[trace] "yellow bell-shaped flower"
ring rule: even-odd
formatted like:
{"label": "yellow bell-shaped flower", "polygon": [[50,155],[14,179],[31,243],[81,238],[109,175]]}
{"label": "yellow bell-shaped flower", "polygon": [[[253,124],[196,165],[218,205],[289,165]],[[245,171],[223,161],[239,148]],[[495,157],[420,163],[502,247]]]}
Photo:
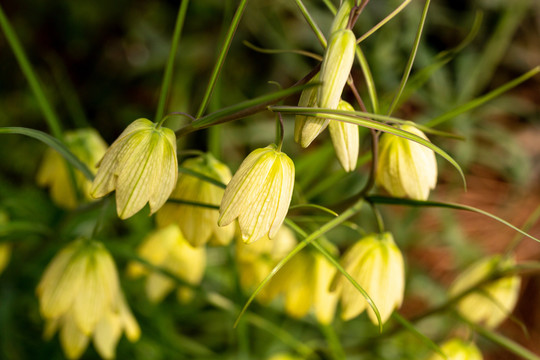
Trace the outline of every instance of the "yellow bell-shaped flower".
{"label": "yellow bell-shaped flower", "polygon": [[[240,283],[243,288],[249,291],[254,290],[266,277],[277,263],[281,260],[294,248],[297,242],[292,230],[283,225],[271,241],[267,236],[254,243],[246,244],[239,237],[236,246],[236,257]],[[273,279],[261,290],[256,299],[262,303],[268,303],[278,295],[280,290]]]}
{"label": "yellow bell-shaped flower", "polygon": [[36,291],[39,299],[40,311],[46,322],[44,336],[50,339],[59,328],[61,342],[64,352],[69,359],[76,359],[80,357],[86,348],[92,337],[94,345],[100,356],[106,359],[113,359],[116,345],[123,331],[131,342],[138,340],[141,330],[125,302],[124,297],[120,288],[116,269],[113,259],[101,243],[92,240],[80,239],[68,245],[55,256],[45,271]]}
{"label": "yellow bell-shaped flower", "polygon": [[9,261],[11,254],[11,244],[6,242],[0,242],[0,274],[3,272],[7,265]]}
{"label": "yellow bell-shaped flower", "polygon": [[[418,200],[427,200],[430,190],[435,188],[437,180],[437,165],[434,152],[430,149],[417,143],[392,134],[384,133],[381,138],[379,145],[379,159],[376,172],[376,180],[377,184],[385,188],[392,196],[399,197],[407,197]],[[405,124],[400,127],[403,130],[409,132],[427,140],[429,140],[422,131],[412,125]]]}
{"label": "yellow bell-shaped flower", "polygon": [[[37,174],[37,182],[39,186],[49,187],[51,197],[56,204],[67,209],[74,209],[80,202],[91,200],[90,192],[91,182],[78,170],[73,168],[71,172],[66,161],[58,152],[51,148],[47,148],[45,152],[44,157]],[[96,130],[89,128],[84,128],[66,132],[64,137],[65,143],[69,150],[95,174],[97,170],[96,165],[105,153],[107,145]]]}
{"label": "yellow bell-shaped flower", "polygon": [[[342,266],[370,296],[379,312],[383,323],[387,321],[393,311],[401,305],[404,294],[405,279],[403,258],[390,233],[373,234],[363,238],[352,246],[344,255],[342,261]],[[336,290],[340,292],[342,311],[341,317],[345,320],[352,319],[367,309],[369,318],[375,324],[379,323],[375,313],[368,304],[364,297],[343,275],[338,279]]]}
{"label": "yellow bell-shaped flower", "polygon": [[268,235],[269,238],[273,238],[283,223],[289,207],[293,191],[295,170],[293,161],[284,153],[278,150],[276,146],[272,144],[264,148],[255,150],[248,155],[227,186],[221,203],[218,224],[223,227],[229,224],[237,217],[244,242],[250,243]]}
{"label": "yellow bell-shaped flower", "polygon": [[[200,206],[174,203],[169,201],[157,212],[156,218],[158,226],[163,227],[173,223],[177,224],[185,238],[192,246],[201,246],[208,242],[217,245],[227,245],[232,240],[235,230],[234,224],[222,227],[218,226],[218,210]],[[177,184],[171,195],[171,199],[188,201],[219,206],[223,197],[224,189],[201,179],[189,174],[180,174]],[[210,154],[184,160],[181,166],[226,184],[231,180],[231,173],[227,166],[217,160]]]}
{"label": "yellow bell-shaped flower", "polygon": [[[359,151],[359,130],[358,125],[332,120],[330,120],[329,127],[331,138],[336,154],[341,165],[345,171],[349,172],[353,171],[356,167]],[[338,110],[354,111],[354,108],[348,102],[341,100],[338,106]]]}
{"label": "yellow bell-shaped flower", "polygon": [[128,126],[116,141],[111,145],[98,165],[99,169],[95,179],[92,185],[91,194],[94,198],[102,197],[116,189],[116,204],[118,216],[123,219],[131,217],[149,203],[151,214],[155,213],[166,201],[176,185],[178,170],[176,151],[176,136],[172,130],[160,127],[146,119],[138,119]]}
{"label": "yellow bell-shaped flower", "polygon": [[471,342],[467,342],[460,339],[455,338],[447,341],[440,347],[441,351],[447,358],[443,358],[439,353],[435,353],[427,360],[482,360],[483,358],[482,354],[475,344]]}
{"label": "yellow bell-shaped flower", "polygon": [[[495,328],[511,314],[517,302],[521,280],[518,276],[506,276],[483,284],[477,289],[460,300],[456,306],[461,315],[473,322],[482,324],[490,328]],[[474,263],[456,278],[449,291],[451,296],[456,296],[486,280],[497,271],[503,271],[515,266],[515,261],[511,258],[504,259],[498,255],[482,259]]]}
{"label": "yellow bell-shaped flower", "polygon": [[[179,278],[185,280],[188,284],[196,285],[200,283],[203,277],[206,265],[206,251],[204,247],[192,247],[183,236],[179,228],[176,224],[171,224],[163,228],[158,229],[149,234],[138,248],[136,253],[151,264],[165,269]],[[131,262],[128,266],[128,275],[135,277],[146,275],[146,293],[149,299],[153,302],[159,302],[171,291],[176,287],[176,283],[171,279],[158,271],[151,270],[142,264],[135,262]],[[178,299],[184,303],[192,299],[193,291],[189,287],[183,286],[179,286],[177,292]]]}

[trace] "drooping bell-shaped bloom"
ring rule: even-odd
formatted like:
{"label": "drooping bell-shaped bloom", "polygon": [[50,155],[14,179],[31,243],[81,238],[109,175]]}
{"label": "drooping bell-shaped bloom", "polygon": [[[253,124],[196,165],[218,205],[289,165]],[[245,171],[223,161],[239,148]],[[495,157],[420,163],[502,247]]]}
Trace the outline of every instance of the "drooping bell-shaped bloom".
{"label": "drooping bell-shaped bloom", "polygon": [[[245,244],[239,237],[236,246],[236,258],[239,271],[239,278],[241,286],[248,291],[253,291],[266,277],[278,262],[284,258],[295,246],[297,242],[292,230],[283,225],[278,231],[275,237],[271,241],[268,237],[264,237],[253,243]],[[257,296],[257,300],[263,303],[268,303],[277,296],[280,290],[275,281],[271,280],[261,291]]]}
{"label": "drooping bell-shaped bloom", "polygon": [[128,126],[116,141],[111,145],[98,165],[99,169],[91,188],[91,195],[96,198],[104,196],[116,189],[116,204],[118,216],[123,219],[131,217],[149,203],[151,214],[155,213],[166,201],[176,185],[178,170],[176,151],[176,136],[172,130],[162,127],[146,119],[138,119]]}
{"label": "drooping bell-shaped bloom", "polygon": [[[45,152],[44,157],[37,174],[37,183],[41,186],[49,187],[51,198],[59,206],[69,209],[73,209],[82,202],[91,200],[90,192],[91,182],[78,170],[74,168],[70,171],[65,159],[56,151],[51,148],[47,148]],[[96,130],[91,128],[85,128],[66,132],[64,137],[65,143],[69,150],[95,174],[98,171],[96,165],[106,152],[107,145]]]}
{"label": "drooping bell-shaped bloom", "polygon": [[[201,246],[208,242],[217,245],[227,245],[232,240],[235,230],[235,223],[222,227],[218,226],[218,210],[200,206],[167,202],[157,213],[156,219],[159,226],[163,227],[173,223],[179,226],[185,239],[193,246]],[[171,199],[219,206],[223,197],[224,189],[190,174],[180,174],[176,186],[171,195]],[[227,184],[231,179],[231,173],[227,166],[217,160],[210,154],[205,155],[185,160],[180,166]]]}
{"label": "drooping bell-shaped bloom", "polygon": [[[510,275],[483,284],[479,288],[462,298],[457,304],[457,308],[461,315],[473,322],[485,325],[486,327],[495,328],[511,314],[517,302],[521,280],[517,275]],[[456,296],[479,284],[491,276],[498,271],[504,271],[514,266],[516,262],[511,258],[505,259],[498,255],[484,258],[474,263],[456,278],[449,291],[451,296]]]}
{"label": "drooping bell-shaped bloom", "polygon": [[[379,144],[379,159],[376,172],[376,180],[377,184],[385,188],[392,196],[399,197],[407,197],[418,200],[427,200],[430,190],[435,188],[437,180],[437,165],[434,152],[430,149],[413,141],[391,134],[386,133],[382,135]],[[424,133],[413,125],[406,124],[399,127],[403,130],[409,132],[422,138],[428,140]]]}
{"label": "drooping bell-shaped bloom", "polygon": [[39,301],[41,315],[46,319],[44,336],[49,339],[59,329],[61,344],[66,355],[70,359],[76,359],[80,357],[86,348],[91,337],[100,356],[106,359],[113,359],[116,345],[121,335],[124,330],[130,342],[136,341],[140,335],[140,329],[129,309],[120,288],[115,264],[111,256],[101,243],[93,240],[80,239],[70,244],[59,252],[53,259],[46,269],[36,290]]}
{"label": "drooping bell-shaped bloom", "polygon": [[3,272],[7,265],[11,256],[11,244],[7,242],[0,242],[0,274]]}
{"label": "drooping bell-shaped bloom", "polygon": [[[342,261],[342,266],[370,296],[379,312],[383,323],[387,321],[393,311],[401,305],[404,294],[405,279],[403,258],[390,233],[368,235],[353,245],[344,255]],[[376,315],[363,296],[343,275],[338,280],[336,290],[340,292],[342,311],[341,317],[345,320],[352,319],[367,309],[369,318],[374,324],[378,323]]]}
{"label": "drooping bell-shaped bloom", "polygon": [[[183,236],[179,228],[176,224],[171,224],[163,228],[158,229],[148,235],[144,240],[137,250],[138,255],[153,265],[163,268],[190,284],[195,285],[199,284],[203,277],[206,266],[206,251],[204,247],[193,247]],[[176,283],[171,279],[158,271],[149,269],[142,264],[135,262],[131,262],[128,266],[128,275],[135,277],[146,275],[146,293],[149,299],[153,302],[159,302],[171,291],[176,287]],[[192,290],[185,286],[179,286],[177,292],[178,299],[183,302],[189,301],[193,294]]]}
{"label": "drooping bell-shaped bloom", "polygon": [[[336,154],[341,165],[345,171],[349,172],[353,171],[356,167],[359,151],[359,130],[358,125],[348,123],[334,120],[330,120],[329,127],[331,138]],[[354,108],[348,102],[341,100],[338,106],[338,110],[354,111]]]}
{"label": "drooping bell-shaped bloom", "polygon": [[268,235],[269,238],[273,238],[285,219],[291,200],[294,183],[294,163],[286,154],[278,150],[276,146],[272,144],[264,148],[254,150],[247,156],[227,186],[221,203],[218,224],[224,227],[237,218],[244,242],[250,243]]}
{"label": "drooping bell-shaped bloom", "polygon": [[440,350],[447,358],[443,358],[439,353],[435,353],[427,360],[482,360],[483,358],[482,354],[475,344],[472,342],[467,342],[457,338],[454,338],[447,341],[441,345]]}

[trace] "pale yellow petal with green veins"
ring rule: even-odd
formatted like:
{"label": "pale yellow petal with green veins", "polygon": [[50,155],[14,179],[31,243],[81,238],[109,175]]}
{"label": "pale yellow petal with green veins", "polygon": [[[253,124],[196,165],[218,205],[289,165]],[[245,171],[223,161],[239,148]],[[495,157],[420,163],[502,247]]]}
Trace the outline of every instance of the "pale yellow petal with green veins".
{"label": "pale yellow petal with green veins", "polygon": [[[334,120],[330,120],[329,128],[331,139],[339,161],[344,170],[348,172],[353,171],[356,167],[359,151],[359,130],[358,125],[351,124]],[[337,108],[341,110],[354,111],[354,108],[348,103],[342,100],[341,100]]]}
{"label": "pale yellow petal with green veins", "polygon": [[96,330],[93,336],[93,342],[96,349],[102,358],[107,359],[113,359],[115,356],[115,350],[122,332],[121,315],[108,311],[101,319],[97,325]]}
{"label": "pale yellow petal with green veins", "polygon": [[60,341],[63,349],[68,359],[78,359],[82,354],[86,348],[90,338],[79,330],[72,317],[67,316],[64,317],[62,326],[60,332]]}
{"label": "pale yellow petal with green veins", "polygon": [[228,225],[243,212],[247,211],[250,205],[255,199],[259,193],[259,187],[266,179],[271,168],[275,160],[275,151],[267,148],[262,149],[258,149],[249,154],[229,183],[225,191],[220,208],[220,215],[218,222],[220,226]]}

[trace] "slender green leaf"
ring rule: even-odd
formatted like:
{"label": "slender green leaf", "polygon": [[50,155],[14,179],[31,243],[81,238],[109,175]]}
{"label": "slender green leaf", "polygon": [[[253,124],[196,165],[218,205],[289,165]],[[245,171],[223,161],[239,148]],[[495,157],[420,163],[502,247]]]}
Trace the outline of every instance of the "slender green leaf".
{"label": "slender green leaf", "polygon": [[395,109],[404,90],[413,65],[420,42],[421,34],[422,36],[423,29],[427,16],[428,8],[429,10],[430,0],[426,0],[419,25],[411,52],[404,72],[398,89],[391,104],[387,113],[391,115]]}
{"label": "slender green leaf", "polygon": [[392,19],[404,9],[411,1],[412,0],[406,0],[394,10],[387,16],[368,31],[361,36],[357,39],[357,44],[359,44],[383,26]]}
{"label": "slender green leaf", "polygon": [[217,186],[222,188],[226,188],[226,184],[225,184],[220,181],[208,176],[204,174],[185,167],[179,166],[178,169],[179,173],[182,173],[187,174],[193,176]]}
{"label": "slender green leaf", "polygon": [[41,224],[27,221],[10,221],[4,224],[0,224],[0,237],[9,236],[15,234],[23,234],[34,233],[44,235],[52,235],[52,230],[46,226]]}
{"label": "slender green leaf", "polygon": [[323,206],[315,204],[305,203],[307,204],[298,204],[290,207],[289,210],[292,210],[300,208],[312,208],[320,210],[330,214],[334,216],[338,216],[338,214],[332,210]]}
{"label": "slender green leaf", "polygon": [[[464,174],[458,163],[449,155],[441,149],[429,141],[409,132],[400,129],[395,127],[371,120],[347,115],[340,115],[345,112],[337,110],[318,108],[298,107],[291,106],[272,106],[271,110],[275,111],[292,113],[330,119],[349,123],[393,134],[418,143],[429,148],[452,164],[458,171],[465,186],[466,182]],[[380,118],[380,116],[378,115],[366,113],[361,113],[363,116],[375,118]],[[355,112],[355,114],[360,114],[360,112]]]}
{"label": "slender green leaf", "polygon": [[207,208],[212,209],[219,210],[220,206],[218,205],[211,204],[187,200],[170,198],[167,201],[168,203],[184,205]]}
{"label": "slender green leaf", "polygon": [[426,201],[380,196],[370,196],[366,198],[367,201],[379,204],[398,205],[426,207],[434,207],[449,208],[459,210],[463,210],[477,213],[491,218],[509,227],[523,235],[540,243],[540,240],[499,217],[480,209],[471,206],[452,203],[431,201]]}
{"label": "slender green leaf", "polygon": [[[312,241],[311,245],[317,249],[345,278],[360,292],[374,312],[377,318],[379,327],[379,331],[382,332],[382,320],[380,314],[376,305],[367,292],[363,288],[341,265],[328,251],[316,241]],[[307,233],[292,221],[290,219],[286,219],[287,224],[292,228],[298,233],[305,238],[307,237]]]}
{"label": "slender green leaf", "polygon": [[452,119],[459,115],[474,109],[499,96],[534,76],[540,72],[540,66],[537,66],[526,73],[515,79],[495,89],[484,95],[459,106],[423,124],[428,127],[433,127]]}
{"label": "slender green leaf", "polygon": [[510,339],[506,337],[491,330],[469,321],[461,316],[462,321],[466,322],[470,326],[478,333],[482,336],[496,344],[521,357],[528,360],[540,360],[540,357],[536,355],[521,345]]}
{"label": "slender green leaf", "polygon": [[180,4],[175,25],[171,47],[161,87],[155,121],[161,124],[165,119],[163,116],[170,87],[172,81],[174,65],[177,53],[178,46],[180,39],[189,3],[189,0],[183,0]]}
{"label": "slender green leaf", "polygon": [[259,47],[245,40],[242,42],[245,46],[253,50],[261,53],[272,54],[280,54],[289,53],[296,54],[304,56],[309,57],[318,61],[322,61],[323,57],[317,54],[308,51],[297,49],[267,49]]}
{"label": "slender green leaf", "polygon": [[310,83],[307,84],[295,86],[269,94],[265,95],[230,106],[222,109],[198,119],[187,125],[176,132],[178,137],[189,133],[196,130],[204,129],[213,125],[235,120],[241,119],[267,109],[267,107],[289,96],[302,91],[307,88],[318,85],[318,83]]}
{"label": "slender green leaf", "polygon": [[27,136],[41,141],[55,150],[67,161],[75,168],[82,172],[82,173],[87,179],[91,181],[94,179],[94,175],[83,162],[82,162],[59,140],[52,136],[41,131],[22,127],[2,127],[0,130],[0,134],[18,134]]}
{"label": "slender green leaf", "polygon": [[214,67],[208,84],[202,101],[196,115],[197,118],[201,117],[205,110],[207,106],[224,63],[233,38],[238,26],[243,13],[245,9],[247,4],[247,0],[241,0],[232,20],[217,60]]}
{"label": "slender green leaf", "polygon": [[7,40],[14,53],[15,56],[24,75],[29,83],[30,87],[36,98],[39,106],[52,133],[56,137],[59,139],[63,139],[60,121],[57,115],[46,96],[39,79],[26,55],[22,46],[16,34],[4,13],[1,4],[0,6],[0,26],[4,32]]}
{"label": "slender green leaf", "polygon": [[363,203],[363,197],[355,203],[339,215],[339,216],[332,219],[310,234],[293,249],[289,253],[286,257],[281,260],[251,294],[246,303],[240,312],[235,322],[235,326],[236,326],[255,298],[281,268],[295,255],[310,243],[336,227],[360,211]]}
{"label": "slender green leaf", "polygon": [[309,13],[307,9],[301,0],[295,0],[295,2],[307,22],[318,39],[324,49],[325,48],[327,47],[327,41],[324,36],[324,35],[318,26]]}

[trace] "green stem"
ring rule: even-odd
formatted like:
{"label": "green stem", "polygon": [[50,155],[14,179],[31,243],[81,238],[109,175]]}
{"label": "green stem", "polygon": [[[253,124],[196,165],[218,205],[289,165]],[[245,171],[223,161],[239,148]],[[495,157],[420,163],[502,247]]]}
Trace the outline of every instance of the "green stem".
{"label": "green stem", "polygon": [[422,34],[424,25],[427,17],[427,13],[430,5],[430,0],[426,0],[422,14],[420,22],[416,35],[412,50],[410,55],[402,78],[397,92],[395,95],[388,111],[388,115],[391,115],[395,108],[398,104],[401,96],[404,90],[409,76],[411,71],[418,48],[420,43],[420,39]]}
{"label": "green stem", "polygon": [[379,105],[378,100],[377,93],[374,80],[368,63],[362,51],[359,46],[356,46],[356,56],[360,64],[364,77],[370,98],[371,103],[373,112],[376,114],[379,112]]}
{"label": "green stem", "polygon": [[0,5],[0,26],[4,32],[7,40],[15,56],[24,75],[29,83],[31,89],[35,96],[51,132],[56,138],[61,140],[63,139],[61,127],[59,119],[57,115],[53,109],[44,92],[37,75],[29,61],[19,40]]}
{"label": "green stem", "polygon": [[179,9],[174,30],[171,47],[161,87],[159,99],[155,119],[158,123],[157,128],[161,127],[166,118],[163,117],[170,87],[172,81],[174,64],[177,52],[178,46],[186,16],[189,0],[182,0]]}
{"label": "green stem", "polygon": [[222,48],[212,72],[211,77],[207,86],[203,99],[199,108],[196,115],[196,118],[200,118],[204,112],[207,106],[212,93],[223,65],[232,41],[232,40],[237,28],[244,10],[247,4],[247,0],[241,0],[231,23],[225,39],[225,43],[223,44]]}
{"label": "green stem", "polygon": [[517,355],[524,359],[531,360],[539,360],[540,358],[536,355],[530,351],[514,341],[493,331],[486,328],[473,323],[462,317],[461,316],[461,320],[467,323],[471,327],[478,333],[487,339]]}
{"label": "green stem", "polygon": [[327,48],[327,41],[324,36],[322,32],[307,10],[307,9],[304,5],[301,0],[295,0],[296,3],[301,12],[305,19],[306,20],[317,37],[323,48]]}

